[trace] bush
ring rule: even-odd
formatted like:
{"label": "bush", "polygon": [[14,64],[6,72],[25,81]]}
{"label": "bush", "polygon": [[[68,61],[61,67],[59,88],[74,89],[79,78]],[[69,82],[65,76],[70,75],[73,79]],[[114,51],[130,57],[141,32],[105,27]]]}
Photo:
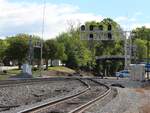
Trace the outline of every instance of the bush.
{"label": "bush", "polygon": [[32,69],[33,71],[37,71],[39,69],[37,67],[33,67]]}

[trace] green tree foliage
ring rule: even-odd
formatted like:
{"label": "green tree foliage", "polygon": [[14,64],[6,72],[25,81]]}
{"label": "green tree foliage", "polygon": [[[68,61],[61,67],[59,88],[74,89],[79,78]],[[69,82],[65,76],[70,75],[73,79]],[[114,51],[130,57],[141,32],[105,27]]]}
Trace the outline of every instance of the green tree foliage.
{"label": "green tree foliage", "polygon": [[136,39],[141,39],[147,41],[145,40],[149,40],[150,42],[150,28],[147,28],[143,26],[144,27],[138,28],[137,28],[131,32],[135,34],[134,35],[133,38]]}
{"label": "green tree foliage", "polygon": [[71,44],[71,39],[69,44],[68,42],[68,47],[66,53],[68,57],[68,60],[66,62],[68,66],[77,68],[87,66],[87,62],[88,64],[92,59],[91,60],[91,55],[90,51],[86,48],[85,47],[82,43],[81,41],[77,40],[72,43]]}
{"label": "green tree foliage", "polygon": [[[44,42],[43,49],[43,58],[45,59],[47,67],[48,69],[48,60],[51,59],[51,60],[58,59],[62,60],[66,65],[67,66],[78,69],[81,68],[93,68],[98,72],[102,72],[107,74],[108,75],[114,75],[113,73],[121,69],[123,69],[124,63],[124,61],[107,60],[95,61],[95,57],[98,56],[110,56],[114,55],[119,56],[123,56],[124,54],[124,41],[119,39],[124,38],[124,36],[121,32],[123,31],[118,23],[113,20],[109,18],[105,18],[107,19],[104,19],[100,22],[93,21],[87,22],[85,24],[88,28],[91,24],[95,27],[99,27],[101,25],[103,26],[103,30],[107,32],[108,26],[109,25],[113,26],[112,27],[112,37],[116,40],[112,41],[84,41],[80,39],[80,37],[79,26],[75,28],[72,24],[67,32],[62,33],[54,39],[43,41]],[[6,40],[0,40],[0,60],[3,60],[4,57],[8,57],[12,60],[16,61],[20,64],[21,64],[27,60],[27,58],[29,47],[29,38],[30,36],[26,34],[18,34],[18,35],[10,37],[9,38],[8,36]],[[136,29],[132,31],[134,34],[132,38],[133,44],[137,46],[137,54],[136,54],[139,60],[147,57],[147,50],[150,49],[150,48],[147,48],[147,43],[149,39],[150,42],[150,29],[145,27],[141,27]],[[37,41],[42,41],[39,39],[41,38],[36,36],[32,36],[32,41],[34,46],[35,45]],[[38,52],[34,52],[35,58],[39,60],[40,58],[40,51],[38,48]],[[118,31],[120,32],[115,32]]]}
{"label": "green tree foliage", "polygon": [[0,64],[2,62],[5,56],[5,52],[7,48],[8,45],[6,41],[4,40],[0,40]]}
{"label": "green tree foliage", "polygon": [[[133,38],[133,44],[137,46],[136,56],[140,62],[141,61],[142,61],[143,58],[147,58],[147,50],[150,49],[150,47],[148,47],[148,41],[150,44],[150,28],[147,28],[143,26],[144,27],[138,28],[136,28],[136,29],[132,31],[133,35],[132,40]],[[150,53],[149,54],[150,56]]]}
{"label": "green tree foliage", "polygon": [[140,39],[136,39],[134,42],[134,43],[137,47],[137,52],[136,50],[137,55],[136,53],[138,59],[140,60],[141,59],[146,58],[147,54],[147,47],[146,43],[148,43],[144,40]]}
{"label": "green tree foliage", "polygon": [[[8,46],[7,47],[5,54],[6,57],[10,59],[8,60],[15,61],[18,63],[20,69],[21,67],[21,65],[29,60],[28,58],[29,52],[29,45],[30,35],[26,34],[17,34],[17,35],[9,37],[7,37],[5,41],[6,41]],[[32,42],[31,45],[33,48],[35,44],[36,46],[36,42],[39,41],[40,43],[40,40],[41,42],[40,37],[34,35],[32,36],[31,37]],[[38,51],[35,51],[31,52],[35,55],[33,56],[37,56],[33,59],[38,59],[39,61],[40,55],[40,51],[38,48]]]}
{"label": "green tree foliage", "polygon": [[[120,39],[125,37],[124,36],[124,34],[123,36],[121,32],[122,30],[119,24],[112,20],[113,19],[107,18],[105,19],[104,19],[100,22],[94,22],[96,21],[88,22],[86,23],[86,27],[89,27],[90,25],[94,25],[93,26],[98,28],[101,24],[103,27],[103,31],[107,31],[108,29],[108,25],[111,25],[112,27],[112,37],[116,40],[110,41],[94,41],[94,46],[96,51],[95,52],[95,56],[113,56],[111,55],[119,56],[123,56],[124,54],[124,42]],[[101,72],[108,75],[114,75],[112,74],[121,68],[119,67],[123,67],[123,61],[104,60],[99,60],[101,61],[97,61],[97,63],[95,67],[95,69],[97,72]],[[116,32],[117,31],[119,32]]]}
{"label": "green tree foliage", "polygon": [[65,53],[67,56],[67,60],[65,60],[66,65],[73,68],[77,68],[86,67],[88,63],[89,65],[92,60],[92,58],[91,51],[89,51],[85,44],[80,40],[80,37],[78,28],[75,28],[71,26],[70,30],[68,31],[70,32],[60,34],[57,38],[57,40],[59,43],[63,43],[65,48]]}
{"label": "green tree foliage", "polygon": [[[64,45],[60,43],[59,44],[56,40],[52,39],[51,40],[47,40],[44,42],[43,53],[43,57],[45,58],[46,62],[46,69],[48,69],[48,60],[51,59],[51,61],[55,59],[59,59],[63,61],[64,60],[66,59],[66,56],[64,52],[65,50],[64,49]],[[52,67],[52,62],[51,65]]]}
{"label": "green tree foliage", "polygon": [[23,34],[18,34],[18,35],[11,37],[7,37],[7,38],[6,40],[9,45],[6,51],[6,54],[10,59],[18,62],[19,68],[20,68],[22,63],[25,62],[25,61],[27,57],[28,49],[29,35]]}
{"label": "green tree foliage", "polygon": [[67,60],[67,55],[65,53],[65,48],[63,43],[58,43],[57,41],[57,49],[56,58],[61,60],[63,62]]}

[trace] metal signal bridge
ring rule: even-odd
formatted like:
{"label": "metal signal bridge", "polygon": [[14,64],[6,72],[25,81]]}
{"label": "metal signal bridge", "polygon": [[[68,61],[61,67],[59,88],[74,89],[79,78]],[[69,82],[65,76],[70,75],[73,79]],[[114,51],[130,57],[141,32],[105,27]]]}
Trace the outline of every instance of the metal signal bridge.
{"label": "metal signal bridge", "polygon": [[81,25],[80,30],[80,36],[81,40],[86,40],[90,42],[91,44],[94,41],[115,41],[118,37],[115,36],[115,34],[118,34],[120,39],[124,41],[124,55],[120,56],[96,56],[96,59],[109,59],[113,58],[118,59],[125,59],[125,69],[128,69],[130,64],[131,64],[132,50],[132,42],[131,37],[132,39],[132,32],[130,31],[122,31],[121,29],[119,30],[114,30],[112,29],[112,25],[110,24],[107,25],[107,30],[104,30],[104,29],[103,25],[96,26],[92,25]]}

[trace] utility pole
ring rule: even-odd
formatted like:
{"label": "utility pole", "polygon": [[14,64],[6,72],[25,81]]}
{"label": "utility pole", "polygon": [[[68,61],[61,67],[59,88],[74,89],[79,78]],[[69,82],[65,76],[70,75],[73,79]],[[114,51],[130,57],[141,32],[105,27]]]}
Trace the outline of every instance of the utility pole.
{"label": "utility pole", "polygon": [[94,58],[94,43],[93,36],[94,38],[93,34],[90,34],[89,37],[90,37],[89,44],[89,49],[90,49],[92,54],[92,58],[90,66],[90,71],[92,71],[92,69]]}
{"label": "utility pole", "polygon": [[124,36],[125,34],[124,41],[124,53],[125,61],[124,65],[125,63],[124,69],[127,70],[129,69],[129,65],[131,64],[132,54],[132,36],[131,31],[124,31]]}
{"label": "utility pole", "polygon": [[40,60],[41,58],[40,67],[40,76],[42,76],[43,62],[43,44],[44,32],[45,28],[44,30],[45,26],[45,18],[46,4],[46,0],[43,0],[44,4],[43,5],[43,12],[42,25],[42,37],[40,47],[41,47]]}
{"label": "utility pole", "polygon": [[33,56],[32,52],[33,53],[32,49],[33,51],[32,46],[32,37],[30,34],[29,39],[28,45],[29,43],[28,47],[29,47],[27,60],[27,64],[24,64],[23,67],[23,73],[28,73],[31,77],[32,75],[32,54]]}
{"label": "utility pole", "polygon": [[28,59],[29,61],[29,65],[32,65],[32,55],[33,51],[32,46],[32,36],[30,34],[29,43],[29,59]]}
{"label": "utility pole", "polygon": [[147,38],[147,78],[149,81],[149,69],[148,64],[149,66],[149,40],[150,36],[149,38],[150,35],[148,33]]}
{"label": "utility pole", "polygon": [[127,69],[127,63],[128,59],[127,56],[128,58],[127,51],[128,53],[127,48],[127,33],[125,32],[124,45],[124,53],[125,51],[124,55],[125,59],[124,65],[125,63],[124,69]]}

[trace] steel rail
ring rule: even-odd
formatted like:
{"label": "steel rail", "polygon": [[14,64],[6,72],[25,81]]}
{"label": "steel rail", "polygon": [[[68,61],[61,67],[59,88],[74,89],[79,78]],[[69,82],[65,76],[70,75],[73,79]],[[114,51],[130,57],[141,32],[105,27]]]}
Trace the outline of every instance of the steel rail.
{"label": "steel rail", "polygon": [[87,103],[82,105],[75,109],[69,112],[70,113],[81,113],[85,111],[85,110],[89,108],[96,102],[100,100],[105,98],[107,95],[111,93],[111,88],[108,86],[99,82],[92,79],[90,79],[90,80],[99,84],[107,88],[107,91],[103,94],[92,100]]}
{"label": "steel rail", "polygon": [[[63,104],[61,103],[66,102],[68,101],[79,97],[85,94],[89,91],[90,91],[91,87],[89,86],[90,85],[80,79],[77,78],[77,80],[80,80],[83,84],[87,86],[87,88],[81,92],[78,93],[74,95],[69,96],[59,99],[55,101],[51,101],[47,103],[45,103],[41,105],[30,108],[20,112],[18,113],[35,113],[40,112],[40,113],[44,110],[49,108],[50,107],[55,106],[53,105]],[[88,79],[86,80],[90,80],[102,86],[106,87],[107,90],[102,94],[99,96],[91,100],[86,103],[81,105],[78,107],[74,109],[67,113],[81,113],[92,106],[96,101],[103,99],[109,94],[110,94],[111,90],[112,89],[108,86],[92,79]]]}
{"label": "steel rail", "polygon": [[36,78],[28,79],[14,80],[1,80],[0,83],[0,87],[8,86],[11,85],[11,86],[14,85],[22,85],[23,83],[23,85],[27,84],[28,85],[40,82],[49,82],[53,81],[66,80],[70,80],[68,79],[72,80],[76,80],[76,78],[67,78],[64,77],[60,78]]}
{"label": "steel rail", "polygon": [[79,79],[75,79],[78,80],[86,86],[87,88],[80,92],[76,94],[62,98],[54,101],[51,101],[47,103],[45,103],[41,105],[30,108],[19,112],[17,113],[32,113],[33,112],[34,113],[36,111],[37,112],[42,110],[40,109],[46,109],[44,108],[48,106],[49,107],[55,104],[60,104],[58,103],[64,102],[71,99],[76,98],[76,97],[81,95],[87,92],[90,88],[90,86],[85,82]]}

